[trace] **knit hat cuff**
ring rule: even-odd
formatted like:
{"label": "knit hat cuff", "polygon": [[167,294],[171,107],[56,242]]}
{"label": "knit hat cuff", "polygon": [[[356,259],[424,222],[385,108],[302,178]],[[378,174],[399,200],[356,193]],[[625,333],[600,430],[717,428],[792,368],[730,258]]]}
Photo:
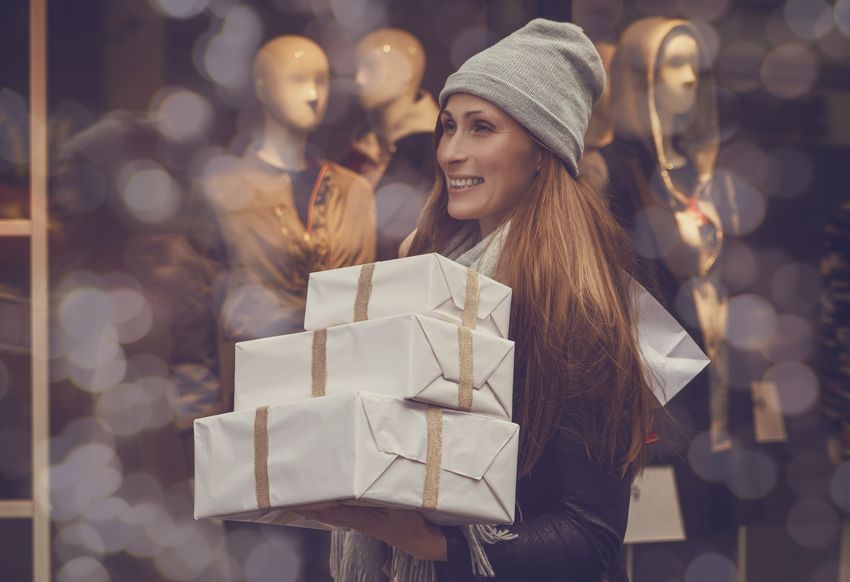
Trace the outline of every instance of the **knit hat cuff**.
{"label": "knit hat cuff", "polygon": [[572,129],[537,100],[511,84],[505,78],[498,78],[479,71],[459,71],[449,76],[439,98],[441,110],[452,94],[467,93],[491,102],[513,118],[564,162],[573,176],[578,176],[578,162],[581,158],[583,149],[583,136],[576,136]]}

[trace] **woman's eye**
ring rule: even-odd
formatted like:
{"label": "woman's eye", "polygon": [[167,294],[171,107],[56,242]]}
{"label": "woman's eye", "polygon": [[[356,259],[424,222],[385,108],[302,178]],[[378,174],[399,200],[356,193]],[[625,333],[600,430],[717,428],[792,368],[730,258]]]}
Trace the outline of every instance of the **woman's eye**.
{"label": "woman's eye", "polygon": [[488,132],[492,129],[488,124],[482,123],[478,122],[480,123],[475,123],[473,126],[473,130],[477,132]]}
{"label": "woman's eye", "polygon": [[455,127],[454,122],[450,121],[447,121],[443,123],[443,131],[445,132],[454,131]]}

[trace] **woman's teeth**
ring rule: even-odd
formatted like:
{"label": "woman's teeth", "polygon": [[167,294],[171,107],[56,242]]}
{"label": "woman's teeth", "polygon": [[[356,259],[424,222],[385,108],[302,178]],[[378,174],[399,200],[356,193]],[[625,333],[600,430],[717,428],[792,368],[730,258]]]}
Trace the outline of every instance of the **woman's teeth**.
{"label": "woman's teeth", "polygon": [[455,179],[449,179],[449,183],[451,187],[456,188],[464,188],[473,186],[484,182],[484,179],[476,177],[477,178]]}

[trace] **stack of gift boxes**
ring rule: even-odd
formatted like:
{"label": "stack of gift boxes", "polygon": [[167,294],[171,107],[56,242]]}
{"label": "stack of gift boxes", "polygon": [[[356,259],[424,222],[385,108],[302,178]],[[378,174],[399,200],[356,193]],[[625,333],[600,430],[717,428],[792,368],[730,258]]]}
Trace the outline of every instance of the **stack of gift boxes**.
{"label": "stack of gift boxes", "polygon": [[436,254],[431,254],[311,274],[305,316],[305,332],[244,342],[236,344],[235,411],[195,421],[195,516],[309,526],[300,519],[296,509],[343,503],[423,509],[426,518],[438,524],[510,523],[514,520],[518,426],[511,422],[514,345],[508,338],[511,289]]}

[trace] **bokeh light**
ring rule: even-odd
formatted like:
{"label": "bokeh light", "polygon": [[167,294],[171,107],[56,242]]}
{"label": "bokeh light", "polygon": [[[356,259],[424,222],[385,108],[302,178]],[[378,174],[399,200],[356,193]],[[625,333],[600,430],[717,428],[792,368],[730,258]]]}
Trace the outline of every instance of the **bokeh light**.
{"label": "bokeh light", "polygon": [[181,204],[182,195],[181,190],[175,179],[157,163],[145,160],[138,160],[127,164],[121,171],[119,177],[122,198],[129,212],[137,219],[143,222],[157,224],[166,222],[174,218]]}
{"label": "bokeh light", "polygon": [[764,185],[772,170],[770,157],[764,149],[755,143],[743,139],[721,145],[717,161],[717,167],[733,173],[749,182],[753,185],[759,187]]}
{"label": "bokeh light", "polygon": [[776,312],[772,304],[761,296],[754,294],[742,294],[731,298],[728,303],[727,339],[733,345],[742,349],[756,349],[764,345],[774,333],[776,327],[777,317]]}
{"label": "bokeh light", "polygon": [[739,236],[751,233],[759,227],[763,221],[766,214],[767,206],[763,195],[748,183],[738,177],[735,173],[717,170],[713,178],[711,192],[713,201],[725,232],[731,235]]}
{"label": "bokeh light", "polygon": [[191,141],[204,138],[212,125],[214,114],[212,107],[207,99],[195,92],[179,87],[168,87],[159,90],[154,96],[149,109],[161,133],[170,139],[177,141]]}
{"label": "bokeh light", "polygon": [[339,24],[348,29],[358,33],[363,33],[379,27],[385,24],[387,19],[386,6],[379,0],[331,0],[330,5],[333,16]]}
{"label": "bokeh light", "polygon": [[6,365],[4,361],[0,360],[0,402],[9,394],[11,382],[11,376]]}
{"label": "bokeh light", "polygon": [[23,164],[29,160],[29,154],[28,109],[26,100],[18,93],[6,87],[1,87],[0,92],[0,119],[4,119],[5,131],[9,137],[0,140],[0,172],[12,164]]}
{"label": "bokeh light", "polygon": [[818,71],[818,59],[807,46],[799,43],[786,43],[772,49],[766,56],[762,64],[760,72],[762,81],[766,89],[775,96],[784,99],[793,99],[801,96],[809,92],[816,79]]}
{"label": "bokeh light", "polygon": [[767,358],[773,362],[786,361],[805,361],[811,354],[814,348],[814,332],[813,327],[809,320],[793,314],[782,314],[777,317],[775,332],[763,349],[763,352]]}
{"label": "bokeh light", "polygon": [[150,0],[151,5],[160,11],[165,16],[178,19],[186,19],[191,18],[200,14],[209,6],[211,0]]}
{"label": "bokeh light", "polygon": [[692,560],[685,571],[684,582],[737,582],[737,570],[734,564],[731,560],[720,554],[712,552],[708,552],[698,556]]}
{"label": "bokeh light", "polygon": [[828,547],[838,536],[840,528],[839,518],[834,508],[821,500],[813,499],[803,499],[796,502],[789,511],[786,523],[786,528],[791,539],[804,548],[813,549],[822,549]]}
{"label": "bokeh light", "polygon": [[728,454],[715,454],[712,450],[711,436],[710,432],[706,431],[698,434],[692,439],[688,449],[687,460],[693,471],[703,480],[711,482],[723,482],[728,478],[733,468],[732,463],[732,456]]}
{"label": "bokeh light", "polygon": [[771,172],[765,184],[766,190],[770,195],[780,198],[792,198],[805,193],[811,184],[814,176],[814,165],[809,154],[798,148],[786,147],[779,147],[769,152]]}
{"label": "bokeh light", "polygon": [[759,266],[756,253],[745,243],[736,239],[731,239],[725,242],[719,265],[722,282],[731,293],[739,293],[746,290],[755,282],[759,275]]}
{"label": "bokeh light", "polygon": [[765,497],[774,490],[777,480],[777,470],[775,462],[768,456],[760,451],[744,449],[735,449],[731,450],[733,468],[727,477],[726,482],[727,486],[734,495],[745,500],[753,500]]}
{"label": "bokeh light", "polygon": [[819,271],[815,266],[804,263],[789,263],[777,269],[771,280],[771,296],[774,303],[779,309],[793,313],[804,314],[817,306],[823,287],[823,281]]}
{"label": "bokeh light", "polygon": [[830,480],[829,485],[830,496],[833,502],[846,513],[850,514],[850,459],[839,465],[836,469]]}
{"label": "bokeh light", "polygon": [[764,380],[775,384],[779,397],[780,405],[784,414],[791,416],[799,415],[809,411],[817,402],[819,391],[819,383],[816,375],[812,369],[804,363],[796,361],[784,361],[774,365],[765,372]]}
{"label": "bokeh light", "polygon": [[837,27],[846,37],[850,38],[850,0],[837,0],[833,10],[833,16]]}
{"label": "bokeh light", "polygon": [[786,0],[784,8],[784,16],[789,28],[798,36],[805,40],[815,40],[829,33],[835,24],[831,7],[825,0]]}
{"label": "bokeh light", "polygon": [[708,22],[715,20],[726,12],[730,4],[730,0],[676,0],[676,4],[682,16],[688,19],[696,19]]}
{"label": "bokeh light", "polygon": [[84,556],[74,559],[62,565],[57,575],[56,582],[110,582],[111,578],[109,574],[102,564],[96,558],[89,556]]}

